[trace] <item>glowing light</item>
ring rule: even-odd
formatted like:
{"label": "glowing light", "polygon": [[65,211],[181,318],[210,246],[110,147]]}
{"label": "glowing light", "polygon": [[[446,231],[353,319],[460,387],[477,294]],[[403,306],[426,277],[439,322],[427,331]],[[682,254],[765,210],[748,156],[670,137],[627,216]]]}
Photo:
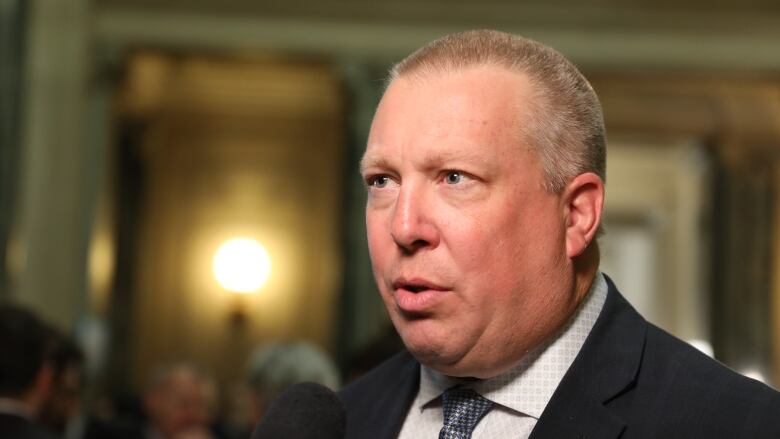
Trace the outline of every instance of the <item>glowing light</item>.
{"label": "glowing light", "polygon": [[757,368],[753,367],[747,367],[740,370],[739,372],[746,377],[754,379],[759,381],[763,383],[767,382],[766,376]]}
{"label": "glowing light", "polygon": [[240,293],[250,293],[258,290],[267,283],[271,270],[271,260],[265,248],[255,240],[247,238],[234,238],[223,243],[216,252],[213,259],[213,272],[219,284],[227,290]]}
{"label": "glowing light", "polygon": [[714,353],[712,345],[706,340],[694,339],[687,342],[700,351],[704,353],[710,357],[714,357]]}

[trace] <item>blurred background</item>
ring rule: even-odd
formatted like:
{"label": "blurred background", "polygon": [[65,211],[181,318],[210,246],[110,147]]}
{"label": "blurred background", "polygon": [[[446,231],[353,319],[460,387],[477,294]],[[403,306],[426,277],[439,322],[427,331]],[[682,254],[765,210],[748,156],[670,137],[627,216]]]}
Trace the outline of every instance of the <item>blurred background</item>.
{"label": "blurred background", "polygon": [[521,34],[553,46],[574,61],[592,82],[604,105],[609,141],[607,199],[602,268],[648,319],[737,370],[773,385],[780,385],[780,3],[773,0],[726,1],[562,0],[285,1],[213,0],[0,0],[0,298],[23,304],[76,340],[86,354],[87,383],[93,395],[137,395],[159,365],[184,359],[201,365],[221,388],[244,377],[252,350],[273,342],[302,340],[330,356],[345,379],[398,346],[371,278],[363,225],[364,191],[356,169],[388,66],[428,41],[454,31],[487,27]]}

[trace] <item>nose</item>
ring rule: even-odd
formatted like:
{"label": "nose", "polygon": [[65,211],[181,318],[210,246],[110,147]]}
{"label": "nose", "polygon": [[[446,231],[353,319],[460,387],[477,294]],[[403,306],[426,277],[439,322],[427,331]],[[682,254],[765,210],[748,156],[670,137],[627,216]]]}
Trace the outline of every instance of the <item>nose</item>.
{"label": "nose", "polygon": [[427,202],[424,192],[414,186],[402,186],[395,204],[391,220],[391,235],[397,246],[406,254],[412,254],[422,249],[438,247],[440,237],[438,228],[435,222],[435,212],[431,204]]}

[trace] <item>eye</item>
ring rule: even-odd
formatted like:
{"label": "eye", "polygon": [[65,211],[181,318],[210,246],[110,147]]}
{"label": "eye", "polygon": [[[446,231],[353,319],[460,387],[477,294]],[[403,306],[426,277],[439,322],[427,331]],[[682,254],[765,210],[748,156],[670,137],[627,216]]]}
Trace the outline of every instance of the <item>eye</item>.
{"label": "eye", "polygon": [[367,179],[368,186],[376,188],[382,188],[386,187],[389,182],[390,178],[386,175],[379,175],[373,176]]}
{"label": "eye", "polygon": [[450,171],[445,174],[444,179],[445,183],[453,185],[459,183],[463,180],[463,176],[460,172],[456,171]]}

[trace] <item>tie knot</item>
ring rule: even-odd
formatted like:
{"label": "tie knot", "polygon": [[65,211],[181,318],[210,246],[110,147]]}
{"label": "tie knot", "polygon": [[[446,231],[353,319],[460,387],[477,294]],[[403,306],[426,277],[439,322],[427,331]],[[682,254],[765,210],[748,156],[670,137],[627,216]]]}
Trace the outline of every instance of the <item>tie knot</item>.
{"label": "tie knot", "polygon": [[475,427],[482,417],[489,411],[492,406],[492,402],[481,396],[471,389],[461,388],[454,388],[446,391],[442,394],[443,403],[444,425],[439,434],[439,439],[469,439]]}

